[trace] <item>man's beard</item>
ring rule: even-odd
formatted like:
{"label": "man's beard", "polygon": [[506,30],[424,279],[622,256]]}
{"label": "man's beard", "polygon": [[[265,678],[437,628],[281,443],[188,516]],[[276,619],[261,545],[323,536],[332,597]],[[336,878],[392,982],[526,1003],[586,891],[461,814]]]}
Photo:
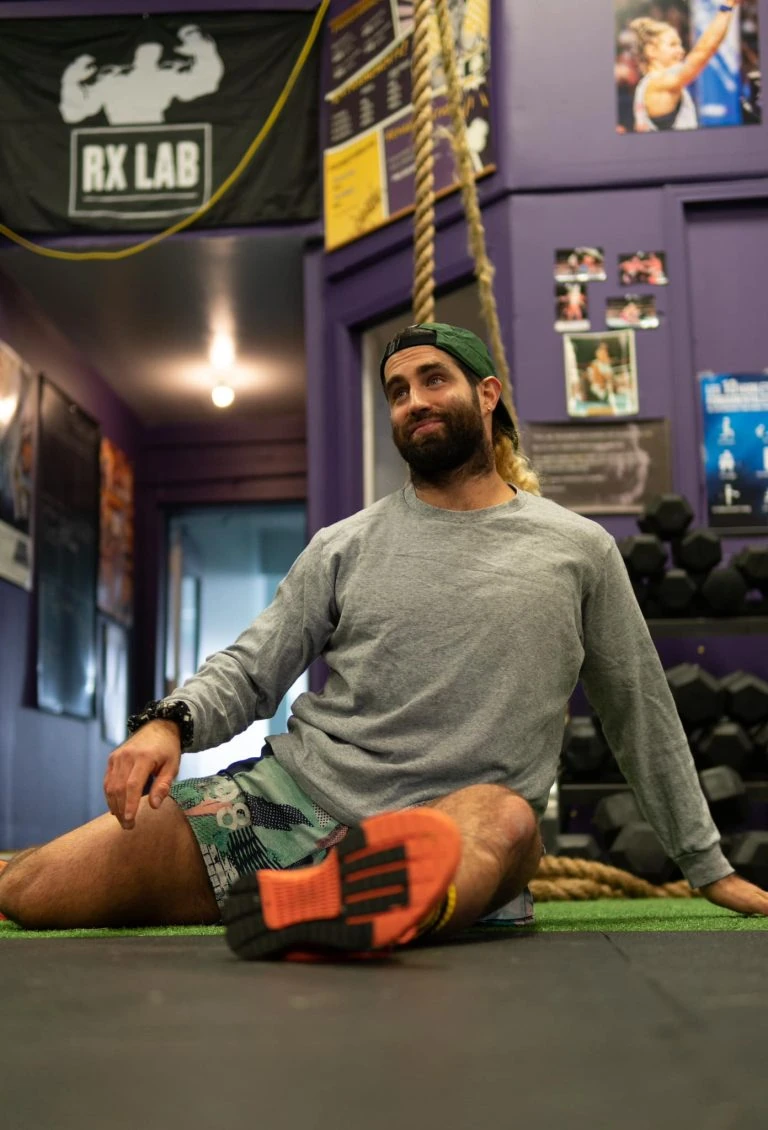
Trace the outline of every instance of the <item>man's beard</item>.
{"label": "man's beard", "polygon": [[[392,428],[393,440],[402,457],[410,467],[412,480],[415,486],[423,484],[444,485],[459,478],[466,479],[480,476],[492,471],[495,464],[492,445],[487,440],[477,392],[473,388],[472,403],[464,403],[440,413],[433,413],[416,419],[410,418],[398,429]],[[420,424],[435,420],[440,422],[440,428],[412,437],[412,430]]]}

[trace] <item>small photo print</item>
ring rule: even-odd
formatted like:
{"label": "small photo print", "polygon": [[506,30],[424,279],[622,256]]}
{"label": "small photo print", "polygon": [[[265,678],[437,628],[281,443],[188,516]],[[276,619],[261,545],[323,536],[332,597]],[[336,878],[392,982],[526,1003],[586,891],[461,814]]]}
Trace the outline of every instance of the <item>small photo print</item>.
{"label": "small photo print", "polygon": [[638,388],[634,332],[629,329],[617,332],[582,334],[566,334],[563,339],[564,349],[566,393],[568,415],[572,417],[614,417],[638,414]]}
{"label": "small photo print", "polygon": [[636,252],[619,255],[619,281],[622,286],[632,286],[640,284],[663,286],[668,284],[668,279],[666,267],[666,254],[662,252]]}
{"label": "small photo print", "polygon": [[618,329],[627,327],[644,330],[650,330],[659,328],[660,321],[656,306],[656,298],[652,295],[627,295],[607,298],[606,323],[609,328]]}
{"label": "small photo print", "polygon": [[581,247],[577,248],[557,250],[555,254],[555,279],[559,282],[578,282],[605,281],[607,277],[605,270],[605,258],[603,249],[591,247]]}
{"label": "small photo print", "polygon": [[555,322],[555,329],[559,332],[570,332],[588,331],[591,327],[588,312],[587,286],[582,283],[568,283],[556,285]]}

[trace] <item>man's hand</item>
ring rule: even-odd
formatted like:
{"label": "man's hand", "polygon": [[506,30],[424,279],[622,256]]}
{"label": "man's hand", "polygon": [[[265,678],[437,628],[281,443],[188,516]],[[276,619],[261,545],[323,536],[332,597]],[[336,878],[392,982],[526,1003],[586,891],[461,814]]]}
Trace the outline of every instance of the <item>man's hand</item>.
{"label": "man's hand", "polygon": [[166,797],[179,770],[181,758],[180,729],[175,722],[157,719],[146,724],[110,755],[104,782],[104,791],[110,811],[126,831],[133,828],[143,790],[151,775],[155,777],[149,795],[149,804],[156,810]]}
{"label": "man's hand", "polygon": [[734,873],[722,879],[701,888],[702,894],[711,902],[719,906],[747,915],[759,915],[768,916],[768,893],[744,879]]}

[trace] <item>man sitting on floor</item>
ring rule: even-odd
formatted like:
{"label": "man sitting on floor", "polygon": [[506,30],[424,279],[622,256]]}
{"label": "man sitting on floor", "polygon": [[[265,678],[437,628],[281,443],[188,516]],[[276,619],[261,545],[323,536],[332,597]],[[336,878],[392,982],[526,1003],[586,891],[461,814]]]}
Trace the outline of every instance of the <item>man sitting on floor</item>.
{"label": "man sitting on floor", "polygon": [[[567,703],[580,678],[619,763],[666,851],[710,901],[740,913],[768,914],[768,894],[737,876],[724,856],[661,665],[614,540],[601,526],[540,497],[537,478],[517,448],[517,434],[487,349],[474,334],[454,326],[426,324],[401,331],[387,347],[380,368],[395,444],[411,470],[406,487],[315,535],[279,588],[272,605],[228,648],[211,657],[186,684],[130,721],[133,735],[110,756],[104,787],[111,813],[15,859],[0,877],[0,911],[29,928],[219,922],[224,914],[233,948],[247,958],[327,947],[365,953],[426,935],[448,937],[514,901],[517,921],[530,921],[528,886],[543,852],[539,825],[557,770]],[[330,670],[325,689],[296,699],[286,734],[270,736],[262,756],[234,764],[211,778],[176,782],[182,750],[210,749],[271,714],[300,673],[321,655]]]}

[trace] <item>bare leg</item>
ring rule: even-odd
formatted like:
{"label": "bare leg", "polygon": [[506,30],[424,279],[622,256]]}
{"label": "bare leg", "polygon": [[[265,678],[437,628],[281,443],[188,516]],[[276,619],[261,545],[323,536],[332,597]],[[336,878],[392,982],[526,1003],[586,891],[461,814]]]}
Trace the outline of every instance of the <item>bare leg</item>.
{"label": "bare leg", "polygon": [[8,871],[11,868],[16,866],[24,859],[38,850],[40,849],[37,845],[23,850],[14,854],[6,863],[6,867],[3,869],[4,873]]}
{"label": "bare leg", "polygon": [[439,937],[447,937],[461,931],[486,914],[498,909],[522,892],[537,871],[542,853],[542,842],[537,817],[527,801],[512,790],[500,785],[475,785],[431,802],[430,806],[442,810],[455,821],[461,833],[463,846],[460,864],[454,880],[457,898],[455,913]]}
{"label": "bare leg", "polygon": [[185,815],[170,798],[157,810],[151,809],[146,798],[142,799],[134,830],[124,831],[112,815],[104,815],[44,846],[22,854],[0,873],[0,912],[29,929],[216,923],[220,916],[199,848]]}

